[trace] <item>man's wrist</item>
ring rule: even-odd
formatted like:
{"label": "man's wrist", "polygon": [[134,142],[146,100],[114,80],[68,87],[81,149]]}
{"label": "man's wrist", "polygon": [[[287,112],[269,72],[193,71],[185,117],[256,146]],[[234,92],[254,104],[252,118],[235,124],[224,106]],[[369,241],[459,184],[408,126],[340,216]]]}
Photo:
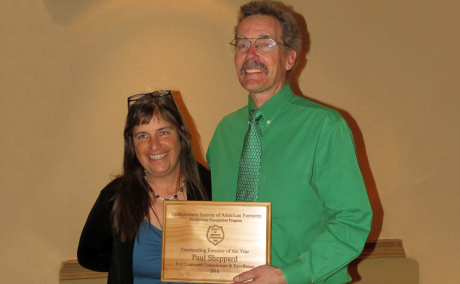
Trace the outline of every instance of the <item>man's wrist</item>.
{"label": "man's wrist", "polygon": [[311,275],[304,263],[301,259],[298,259],[286,265],[280,268],[280,269],[283,274],[287,284],[292,284],[311,283]]}

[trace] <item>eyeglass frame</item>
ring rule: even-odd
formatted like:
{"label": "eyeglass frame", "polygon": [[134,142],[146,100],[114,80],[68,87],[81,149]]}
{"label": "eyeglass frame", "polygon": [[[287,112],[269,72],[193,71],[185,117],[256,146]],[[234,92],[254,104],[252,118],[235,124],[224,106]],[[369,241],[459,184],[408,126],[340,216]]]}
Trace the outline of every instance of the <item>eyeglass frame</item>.
{"label": "eyeglass frame", "polygon": [[[128,100],[128,112],[130,108],[130,103],[138,101],[142,99],[146,96],[157,97],[170,96],[178,112],[180,113],[171,91],[169,90],[158,90],[153,92],[142,94],[138,94],[128,97],[127,102]],[[135,97],[139,96],[141,96],[140,97],[136,99],[132,99]],[[164,94],[157,94],[155,93],[160,93],[161,92]],[[166,94],[163,93],[166,92]]]}
{"label": "eyeglass frame", "polygon": [[[235,47],[234,53],[237,54],[238,54],[237,50],[236,49],[236,42],[237,40],[244,39],[248,41],[249,43],[249,45],[246,52],[244,52],[247,53],[248,52],[251,45],[253,43],[254,43],[256,50],[260,53],[259,48],[258,50],[258,45],[256,45],[256,41],[260,39],[268,39],[272,41],[275,45],[280,45],[288,47],[290,47],[290,46],[286,44],[280,43],[276,41],[272,38],[268,36],[260,36],[262,37],[252,38],[241,37],[239,38],[233,39],[229,44]],[[273,51],[269,53],[267,53],[265,54],[270,54],[274,52],[275,49],[273,49]],[[252,42],[251,43],[250,39],[254,39],[254,41]],[[244,53],[240,53],[240,54],[244,54]]]}

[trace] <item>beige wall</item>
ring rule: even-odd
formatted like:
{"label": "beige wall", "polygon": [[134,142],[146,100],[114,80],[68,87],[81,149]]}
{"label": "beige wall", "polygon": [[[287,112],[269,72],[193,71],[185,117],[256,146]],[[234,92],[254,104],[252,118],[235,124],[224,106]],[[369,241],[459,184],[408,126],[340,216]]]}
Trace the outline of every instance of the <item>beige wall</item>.
{"label": "beige wall", "polygon": [[[177,0],[162,1],[94,0],[67,1],[57,0],[8,0],[0,2],[0,274],[2,283],[57,283],[61,261],[75,258],[80,231],[99,191],[121,167],[123,122],[126,114],[126,96],[163,88],[175,90],[186,107],[185,112],[191,117],[197,143],[205,153],[217,123],[226,114],[243,106],[248,98],[236,79],[229,45],[238,7],[246,1],[222,0],[207,1]],[[458,256],[460,227],[457,217],[460,200],[458,192],[460,160],[458,106],[460,102],[459,2],[455,0],[440,1],[317,1],[291,0],[294,10],[305,18],[312,41],[308,61],[293,84],[300,94],[340,110],[349,122],[356,139],[358,154],[376,217],[371,238],[403,238],[406,254],[420,263],[420,283],[455,283],[460,277]]]}

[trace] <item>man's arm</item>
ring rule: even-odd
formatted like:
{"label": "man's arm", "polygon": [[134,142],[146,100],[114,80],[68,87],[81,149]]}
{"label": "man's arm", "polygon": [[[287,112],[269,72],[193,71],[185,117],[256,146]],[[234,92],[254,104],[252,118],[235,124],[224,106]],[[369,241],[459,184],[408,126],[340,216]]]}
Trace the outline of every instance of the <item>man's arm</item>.
{"label": "man's arm", "polygon": [[[372,213],[365,187],[359,167],[352,135],[350,130],[343,118],[338,117],[328,124],[320,138],[315,156],[313,172],[313,183],[323,204],[327,218],[326,231],[311,244],[309,250],[300,255],[297,260],[281,268],[288,284],[322,282],[344,268],[360,254],[370,231],[372,219]],[[348,281],[343,278],[343,283]]]}
{"label": "man's arm", "polygon": [[[325,127],[319,139],[314,161],[312,183],[324,208],[327,219],[326,228],[323,234],[316,238],[309,248],[294,261],[282,267],[278,268],[267,266],[261,266],[235,277],[234,281],[240,282],[250,279],[254,279],[254,283],[284,283],[292,284],[301,283],[315,283],[324,281],[346,267],[349,263],[358,256],[361,252],[370,230],[372,213],[356,156],[352,135],[344,119],[339,117],[329,122]],[[339,279],[337,283],[345,283],[349,279]],[[278,276],[280,271],[284,274],[284,279]]]}

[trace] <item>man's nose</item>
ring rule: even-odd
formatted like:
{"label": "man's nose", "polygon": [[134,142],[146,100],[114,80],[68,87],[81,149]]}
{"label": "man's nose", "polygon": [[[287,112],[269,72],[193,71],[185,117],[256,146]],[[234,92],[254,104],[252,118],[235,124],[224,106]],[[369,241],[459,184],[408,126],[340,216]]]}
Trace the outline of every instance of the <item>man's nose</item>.
{"label": "man's nose", "polygon": [[250,58],[254,58],[258,56],[258,51],[256,47],[255,43],[251,43],[247,52],[247,57]]}

